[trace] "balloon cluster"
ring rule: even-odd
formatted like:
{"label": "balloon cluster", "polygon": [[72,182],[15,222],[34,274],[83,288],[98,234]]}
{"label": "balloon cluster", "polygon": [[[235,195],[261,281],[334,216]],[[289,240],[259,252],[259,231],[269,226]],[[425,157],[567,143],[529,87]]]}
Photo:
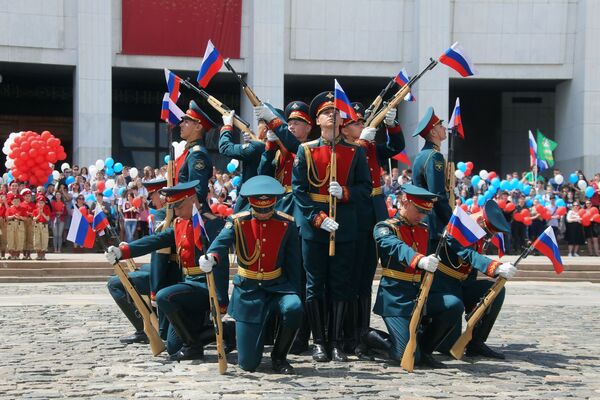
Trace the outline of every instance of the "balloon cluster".
{"label": "balloon cluster", "polygon": [[235,172],[239,165],[239,160],[235,159],[233,159],[227,164],[226,168],[227,170],[230,174],[234,172]]}
{"label": "balloon cluster", "polygon": [[226,206],[228,205],[222,204],[214,203],[210,205],[210,208],[213,214],[218,214],[224,217],[225,217],[229,216],[233,214],[233,208]]}
{"label": "balloon cluster", "polygon": [[463,162],[461,161],[456,164],[457,170],[456,168],[455,175],[458,179],[462,179],[466,176],[470,176],[472,172],[473,167],[473,163],[471,161]]}
{"label": "balloon cluster", "polygon": [[596,223],[600,223],[600,215],[598,209],[595,207],[593,207],[589,209],[580,209],[578,213],[581,218],[581,222],[584,227],[586,227],[590,226],[592,222]]}
{"label": "balloon cluster", "polygon": [[5,164],[6,168],[11,170],[11,176],[20,181],[26,181],[31,185],[45,185],[52,177],[52,165],[58,161],[66,159],[66,154],[60,140],[48,131],[43,131],[41,135],[32,131],[25,131],[23,132],[13,132],[5,142],[2,151],[7,157]]}

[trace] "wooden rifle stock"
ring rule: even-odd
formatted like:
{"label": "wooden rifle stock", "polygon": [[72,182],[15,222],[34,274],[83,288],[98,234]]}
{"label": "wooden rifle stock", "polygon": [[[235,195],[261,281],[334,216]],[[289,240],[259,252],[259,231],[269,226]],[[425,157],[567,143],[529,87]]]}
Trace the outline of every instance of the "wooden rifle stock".
{"label": "wooden rifle stock", "polygon": [[227,362],[223,342],[223,327],[220,312],[218,298],[217,296],[213,272],[212,271],[206,274],[208,291],[209,291],[210,309],[210,314],[214,325],[219,369],[219,374],[225,374],[227,367]]}
{"label": "wooden rifle stock", "polygon": [[391,88],[395,82],[394,78],[392,78],[385,87],[379,94],[365,111],[366,125],[368,126],[372,120],[375,114],[383,102],[383,98],[386,94]]}

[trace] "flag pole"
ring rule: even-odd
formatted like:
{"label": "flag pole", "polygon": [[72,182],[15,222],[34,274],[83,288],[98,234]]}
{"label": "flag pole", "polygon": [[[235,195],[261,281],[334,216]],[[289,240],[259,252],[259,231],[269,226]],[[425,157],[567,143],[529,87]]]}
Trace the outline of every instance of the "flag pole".
{"label": "flag pole", "polygon": [[[329,181],[330,183],[336,180],[336,172],[337,168],[336,163],[336,154],[335,149],[336,139],[336,121],[337,117],[336,112],[337,111],[336,104],[336,89],[334,83],[334,91],[333,114],[333,127],[331,145],[331,153]],[[335,221],[336,219],[337,198],[330,193],[329,212],[329,217]],[[329,237],[329,257],[335,256],[335,238],[336,236],[335,231],[331,231]]]}

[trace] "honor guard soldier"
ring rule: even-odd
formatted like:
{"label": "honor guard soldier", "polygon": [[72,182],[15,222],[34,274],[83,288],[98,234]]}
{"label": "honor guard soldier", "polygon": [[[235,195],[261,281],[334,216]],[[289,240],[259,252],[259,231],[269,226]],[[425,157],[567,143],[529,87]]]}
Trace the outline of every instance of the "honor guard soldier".
{"label": "honor guard soldier", "polygon": [[[438,196],[426,190],[409,184],[401,186],[400,208],[395,217],[376,224],[373,232],[382,266],[382,274],[374,308],[374,313],[382,317],[386,325],[389,335],[379,331],[370,331],[364,339],[369,347],[383,352],[385,356],[397,361],[401,360],[410,336],[409,326],[415,302],[419,293],[422,271],[435,272],[439,261],[435,255],[427,256],[428,236],[427,226],[421,222],[432,209]],[[433,352],[453,326],[453,321],[464,313],[462,303],[455,297],[447,297],[442,294],[430,294],[427,300],[426,316],[432,319],[420,337],[415,357],[415,364],[436,368],[445,366],[431,356]]]}
{"label": "honor guard soldier", "polygon": [[9,206],[6,211],[7,229],[7,250],[9,254],[8,260],[18,260],[20,257],[20,253],[23,249],[24,241],[24,220],[26,217],[26,210],[21,207],[21,196],[10,191],[7,195],[7,203]]}
{"label": "honor guard soldier", "polygon": [[[373,238],[373,229],[376,223],[388,218],[386,200],[382,190],[381,169],[388,165],[388,159],[401,152],[405,146],[404,139],[401,128],[395,119],[397,110],[393,109],[388,112],[384,120],[387,132],[387,139],[385,144],[379,144],[375,143],[376,128],[365,127],[365,107],[360,103],[356,102],[351,104],[358,116],[358,120],[344,119],[341,131],[347,141],[358,145],[364,149],[370,173],[372,189],[369,197],[363,200],[357,210],[360,223],[358,228],[360,245],[356,247],[356,254],[354,259],[353,282],[352,289],[359,300],[352,303],[346,319],[348,326],[344,328],[346,337],[352,336],[350,345],[357,356],[362,359],[372,359],[360,344],[360,338],[368,332],[371,312],[371,294],[372,284],[377,264],[376,248]],[[353,328],[353,332],[348,331]]]}
{"label": "honor guard soldier", "polygon": [[436,116],[432,107],[429,107],[414,132],[413,137],[420,136],[425,139],[425,144],[422,149],[417,155],[413,164],[413,184],[423,188],[439,196],[432,212],[427,219],[430,237],[429,242],[429,252],[434,252],[441,237],[442,233],[450,218],[454,205],[450,205],[448,201],[449,197],[448,190],[454,190],[454,188],[446,188],[446,163],[443,155],[440,151],[441,142],[446,139],[447,133],[442,121]]}
{"label": "honor guard soldier", "polygon": [[[334,97],[332,92],[322,92],[313,99],[310,106],[310,114],[322,131],[319,139],[302,144],[296,156],[294,164],[292,185],[296,203],[303,215],[299,222],[302,241],[302,257],[307,276],[307,294],[306,307],[313,335],[313,357],[317,362],[329,361],[327,343],[331,352],[331,359],[335,361],[348,361],[342,349],[342,326],[347,303],[352,299],[352,293],[348,289],[352,284],[352,277],[348,272],[348,266],[352,265],[355,252],[355,245],[358,235],[357,207],[361,207],[361,200],[368,198],[371,191],[370,179],[364,150],[360,147],[346,142],[339,133],[341,118],[333,103]],[[326,298],[330,299],[330,327],[327,341],[325,335]],[[332,195],[336,198],[337,206],[336,215],[329,215]],[[330,241],[335,234],[335,255],[329,256]],[[332,146],[335,146],[335,170],[331,171],[332,159]]]}
{"label": "honor guard soldier", "polygon": [[[448,234],[443,241],[440,253],[440,262],[432,284],[430,295],[439,293],[458,298],[464,305],[464,309],[468,313],[476,306],[493,284],[491,280],[476,280],[477,270],[491,278],[499,276],[509,279],[513,277],[517,269],[510,263],[503,263],[491,259],[477,252],[482,248],[483,239],[472,247],[464,247]],[[503,359],[504,355],[489,348],[485,343],[502,306],[505,295],[504,287],[473,332],[473,337],[467,348],[467,356],[479,355],[487,357]],[[490,200],[485,203],[482,211],[471,215],[490,236],[498,232],[510,232],[510,226],[504,217],[502,211],[495,201]],[[454,328],[437,350],[447,353],[461,333],[461,317],[454,324]]]}
{"label": "honor guard soldier", "polygon": [[277,314],[280,320],[271,356],[273,370],[278,373],[289,374],[293,373],[293,369],[286,358],[302,319],[303,310],[299,294],[302,289],[300,283],[300,250],[297,229],[292,216],[275,210],[276,199],[285,193],[283,186],[272,177],[257,176],[248,180],[241,189],[240,194],[248,199],[251,210],[235,214],[228,219],[225,227],[210,247],[206,256],[201,257],[199,261],[200,268],[207,273],[211,271],[219,258],[233,245],[237,251],[238,267],[237,273],[233,279],[233,290],[228,312],[236,320],[236,330],[238,357],[238,362],[241,368],[247,371],[255,371],[262,358],[264,345],[265,325],[270,314]]}
{"label": "honor guard soldier", "polygon": [[[130,243],[123,243],[118,247],[110,246],[105,254],[111,264],[117,260],[137,257],[167,247],[175,247],[179,263],[185,277],[184,281],[160,290],[156,295],[157,308],[165,313],[170,323],[167,342],[167,349],[174,361],[203,358],[203,346],[215,340],[214,327],[204,326],[206,314],[209,310],[209,298],[205,275],[195,263],[203,251],[196,246],[191,218],[193,205],[200,206],[195,190],[200,181],[196,180],[161,189],[160,193],[166,197],[167,204],[174,209],[177,216],[172,226],[155,235],[144,237]],[[225,307],[228,302],[227,291],[228,271],[216,271],[215,276],[216,287],[220,306]],[[229,340],[231,330],[224,328],[225,340]],[[173,348],[182,340],[183,346],[178,351]],[[221,257],[228,257],[225,252]]]}

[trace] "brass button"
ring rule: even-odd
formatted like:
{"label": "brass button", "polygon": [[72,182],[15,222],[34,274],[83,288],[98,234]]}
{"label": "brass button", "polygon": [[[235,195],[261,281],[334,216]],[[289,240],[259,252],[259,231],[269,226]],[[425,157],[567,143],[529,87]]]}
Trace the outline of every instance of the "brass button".
{"label": "brass button", "polygon": [[265,227],[266,227],[266,224],[263,223],[262,226]]}
{"label": "brass button", "polygon": [[262,257],[265,257],[265,253],[262,253]]}
{"label": "brass button", "polygon": [[266,242],[266,238],[263,238],[262,241],[265,242]]}

